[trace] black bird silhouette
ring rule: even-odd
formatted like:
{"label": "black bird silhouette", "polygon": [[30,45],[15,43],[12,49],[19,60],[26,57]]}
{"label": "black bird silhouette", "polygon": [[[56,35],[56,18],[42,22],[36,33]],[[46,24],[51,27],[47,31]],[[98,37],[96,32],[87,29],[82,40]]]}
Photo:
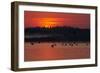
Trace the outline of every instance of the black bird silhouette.
{"label": "black bird silhouette", "polygon": [[32,43],[31,41],[31,45],[34,45],[33,41]]}
{"label": "black bird silhouette", "polygon": [[73,43],[69,43],[70,46],[73,46]]}
{"label": "black bird silhouette", "polygon": [[52,49],[55,45],[53,44],[51,45]]}

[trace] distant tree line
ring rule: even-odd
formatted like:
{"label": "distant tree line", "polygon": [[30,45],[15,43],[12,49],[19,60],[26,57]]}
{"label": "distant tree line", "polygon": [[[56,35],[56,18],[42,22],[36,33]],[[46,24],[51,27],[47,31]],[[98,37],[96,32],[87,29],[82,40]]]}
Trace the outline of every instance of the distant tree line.
{"label": "distant tree line", "polygon": [[36,28],[26,28],[24,32],[25,32],[25,36],[28,36],[26,35],[31,36],[29,35],[35,36],[33,35],[38,35],[38,34],[42,36],[43,35],[52,35],[50,36],[38,38],[25,38],[25,41],[90,41],[90,29],[83,29],[79,28],[67,27],[58,27],[48,28],[42,27],[44,28],[38,27],[34,27]]}

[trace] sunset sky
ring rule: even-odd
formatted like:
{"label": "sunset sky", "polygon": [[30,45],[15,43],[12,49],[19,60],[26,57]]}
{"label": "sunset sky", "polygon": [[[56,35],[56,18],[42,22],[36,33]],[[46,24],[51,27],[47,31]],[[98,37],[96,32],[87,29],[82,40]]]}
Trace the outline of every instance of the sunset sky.
{"label": "sunset sky", "polygon": [[49,28],[50,27],[65,26],[68,27],[66,26],[81,28],[90,28],[90,14],[83,14],[69,13],[65,13],[51,12],[40,12],[28,11],[24,11],[24,20],[25,28],[34,27],[45,27]]}

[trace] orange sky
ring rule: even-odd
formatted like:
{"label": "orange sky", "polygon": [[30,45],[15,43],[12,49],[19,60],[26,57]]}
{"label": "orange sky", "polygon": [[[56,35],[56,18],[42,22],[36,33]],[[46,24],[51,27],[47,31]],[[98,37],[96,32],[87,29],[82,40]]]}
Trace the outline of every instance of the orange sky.
{"label": "orange sky", "polygon": [[51,12],[40,12],[28,11],[24,11],[24,20],[25,28],[34,27],[50,27],[63,26],[67,26],[81,28],[89,28],[90,26],[90,14],[83,14],[69,13],[65,13]]}

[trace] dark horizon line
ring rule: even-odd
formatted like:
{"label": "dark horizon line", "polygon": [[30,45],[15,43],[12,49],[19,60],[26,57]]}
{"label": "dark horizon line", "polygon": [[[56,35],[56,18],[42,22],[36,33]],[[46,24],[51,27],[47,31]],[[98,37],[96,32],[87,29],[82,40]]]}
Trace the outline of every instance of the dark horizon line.
{"label": "dark horizon line", "polygon": [[44,27],[39,26],[35,27],[29,27],[25,28],[25,29],[38,28],[43,28],[47,29],[58,28],[66,28],[79,29],[91,29],[89,28],[81,28],[77,27],[65,26],[61,26],[49,27]]}

